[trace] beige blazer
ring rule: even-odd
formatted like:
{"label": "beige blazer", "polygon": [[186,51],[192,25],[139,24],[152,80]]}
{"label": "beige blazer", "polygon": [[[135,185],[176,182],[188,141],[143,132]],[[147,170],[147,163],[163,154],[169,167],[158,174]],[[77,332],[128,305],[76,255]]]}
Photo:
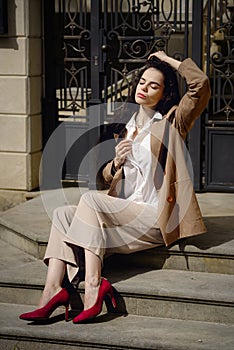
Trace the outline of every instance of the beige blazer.
{"label": "beige blazer", "polygon": [[[195,121],[200,115],[205,108],[210,98],[210,86],[208,78],[196,65],[189,57],[181,63],[178,72],[186,81],[188,87],[188,91],[182,98],[178,106],[174,106],[161,121],[153,123],[150,130],[151,134],[152,168],[152,174],[159,197],[159,209],[157,222],[161,230],[166,245],[169,245],[179,239],[203,233],[206,231],[194,191],[191,177],[192,173],[192,168],[189,155],[184,142],[188,132],[190,131]],[[121,181],[123,177],[123,172],[121,168],[113,176],[111,172],[113,161],[110,161],[103,170],[103,176],[106,182],[110,185],[108,194],[112,196],[119,196],[121,189]]]}

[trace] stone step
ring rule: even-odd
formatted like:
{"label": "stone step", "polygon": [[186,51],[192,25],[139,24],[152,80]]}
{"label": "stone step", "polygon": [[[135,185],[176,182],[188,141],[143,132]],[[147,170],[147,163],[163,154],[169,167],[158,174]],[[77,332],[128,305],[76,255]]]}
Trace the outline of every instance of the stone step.
{"label": "stone step", "polygon": [[[159,247],[135,253],[124,255],[117,254],[111,257],[111,263],[116,263],[129,266],[149,266],[152,268],[173,269],[204,272],[230,274],[234,274],[234,232],[225,228],[225,224],[230,227],[233,222],[233,218],[219,218],[205,219],[207,227],[214,226],[217,228],[212,231],[209,229],[208,233],[199,236],[186,239],[168,248],[164,247]],[[43,258],[49,237],[33,237],[33,235],[27,236],[15,230],[0,226],[0,238],[6,242],[12,244],[27,253],[39,259]],[[225,230],[222,234],[217,232],[221,223]]]}
{"label": "stone step", "polygon": [[[233,199],[233,197],[223,195],[220,197],[210,195],[214,205],[208,208],[203,196],[199,196],[201,206],[205,216],[204,218],[208,231],[207,233],[196,237],[189,238],[169,248],[161,247],[134,254],[122,256],[116,256],[116,261],[131,266],[149,266],[152,268],[174,269],[227,274],[233,274],[234,268],[234,217],[231,210],[228,206]],[[77,204],[81,194],[81,189],[68,188],[63,190],[55,190],[49,191],[29,201],[0,214],[0,238],[39,259],[43,258],[48,240],[51,222],[52,213],[55,208],[62,205]],[[221,203],[221,206],[218,213],[218,207]],[[222,203],[226,202],[226,208]]]}
{"label": "stone step", "polygon": [[91,349],[122,350],[126,349],[131,350],[149,349],[166,350],[218,350],[222,349],[229,350],[233,350],[234,334],[234,325],[221,324],[197,321],[189,321],[131,315],[124,317],[117,314],[101,314],[88,323],[75,325],[71,322],[66,323],[62,321],[63,317],[59,315],[51,317],[48,322],[37,323],[24,321],[18,319],[18,315],[31,309],[28,305],[0,304],[0,348],[8,350],[16,349],[23,350],[39,350],[43,349],[50,350],[75,350],[79,349],[86,350]]}
{"label": "stone step", "polygon": [[[234,323],[234,311],[233,313],[234,299],[233,291],[234,287],[234,280],[232,275],[222,274],[181,271],[177,270],[152,270],[151,267],[145,268],[128,268],[122,269],[117,266],[110,268],[106,266],[103,271],[103,275],[109,279],[115,289],[119,312],[144,316],[174,318],[189,320],[195,320],[225,323]],[[43,262],[23,253],[17,255],[17,249],[10,246],[9,254],[12,260],[8,259],[1,263],[0,282],[0,301],[4,303],[27,304],[37,304],[44,284],[47,269]],[[78,292],[73,291],[72,296],[72,307],[76,309],[81,309],[84,289],[81,282]]]}
{"label": "stone step", "polygon": [[163,246],[127,255],[116,254],[110,258],[110,265],[114,265],[118,264],[120,268],[125,268],[125,266],[146,267],[150,267],[154,269],[175,269],[179,270],[203,272],[227,274],[234,275],[234,217],[212,217],[208,218],[204,218],[208,231],[207,233],[198,236],[185,239],[174,245],[168,248]]}
{"label": "stone step", "polygon": [[53,210],[59,206],[62,206],[72,204],[78,204],[81,194],[81,190],[78,188],[68,188],[66,189],[53,190],[42,193],[37,197],[8,210],[4,212],[0,213],[0,239],[1,239],[37,258],[41,259],[44,255],[49,235]]}

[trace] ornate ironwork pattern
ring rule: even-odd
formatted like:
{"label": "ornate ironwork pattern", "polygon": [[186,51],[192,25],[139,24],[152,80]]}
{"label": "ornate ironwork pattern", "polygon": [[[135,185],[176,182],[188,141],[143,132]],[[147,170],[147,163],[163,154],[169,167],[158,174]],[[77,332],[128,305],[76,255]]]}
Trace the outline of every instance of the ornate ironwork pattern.
{"label": "ornate ironwork pattern", "polygon": [[[209,16],[214,25],[210,32],[211,32],[212,41],[211,46],[207,48],[208,52],[208,64],[211,65],[210,70],[210,79],[211,77],[213,96],[210,117],[214,122],[227,122],[234,121],[234,4],[229,5],[230,1],[216,1],[215,6],[213,9],[213,17],[210,12]],[[212,7],[210,7],[211,12]]]}
{"label": "ornate ironwork pattern", "polygon": [[74,115],[81,110],[86,108],[86,103],[90,89],[90,82],[88,82],[88,72],[90,64],[90,30],[89,26],[90,6],[90,0],[58,0],[56,5],[58,16],[58,21],[63,21],[63,24],[58,26],[62,28],[61,37],[61,42],[63,55],[60,64],[59,77],[60,81],[59,86],[59,90],[57,90],[57,96],[59,100],[59,107],[60,115]]}
{"label": "ornate ironwork pattern", "polygon": [[[137,70],[146,60],[150,53],[157,50],[169,50],[168,46],[169,40],[174,32],[184,32],[191,22],[189,8],[189,1],[185,0],[178,1],[152,0],[143,1],[125,0],[118,1],[113,0],[104,1],[102,10],[106,27],[103,43],[105,50],[103,54],[106,61],[106,81],[104,85],[106,89],[103,94],[104,102],[121,102],[125,100],[131,87],[131,82],[134,75],[138,74]],[[182,58],[187,55],[188,47],[188,38],[185,38],[183,52],[172,52],[176,55]]]}
{"label": "ornate ironwork pattern", "polygon": [[[210,79],[212,90],[212,97],[205,114],[205,133],[202,129],[203,120],[199,119],[187,140],[195,171],[195,186],[199,191],[205,183],[212,188],[223,188],[223,184],[212,187],[213,169],[218,170],[222,160],[213,167],[213,161],[216,157],[217,147],[213,155],[214,135],[218,132],[221,138],[220,149],[231,149],[233,142],[234,108],[234,4],[233,0],[53,0],[44,1],[44,14],[45,19],[44,25],[45,63],[45,95],[43,99],[43,116],[57,116],[57,106],[60,120],[70,117],[65,124],[65,139],[82,134],[84,130],[111,120],[114,110],[121,106],[130,92],[132,81],[137,77],[149,54],[157,50],[162,49],[181,61],[186,57],[192,57],[206,72]],[[77,155],[82,154],[83,148],[92,144],[93,140],[82,138],[82,146],[78,145],[80,153],[74,148],[68,158],[65,178],[76,179],[78,170],[72,165],[77,163]],[[88,106],[94,106],[103,102],[98,113],[90,113],[91,108],[87,109]],[[45,140],[50,136],[53,123],[49,121]],[[187,87],[182,78],[179,85],[182,94]],[[84,178],[88,178],[88,171],[84,170]],[[57,53],[50,49],[50,45],[58,50]],[[229,188],[233,190],[233,177],[232,182]],[[227,162],[230,166],[232,158]],[[204,184],[201,178],[204,174]],[[56,100],[54,90],[56,90]]]}
{"label": "ornate ironwork pattern", "polygon": [[[188,35],[188,28],[192,22],[191,0],[103,0],[95,4],[95,8],[99,7],[99,13],[97,13],[97,32],[91,32],[91,11],[95,1],[89,0],[55,0],[57,25],[60,35],[58,46],[60,48],[58,55],[59,59],[57,79],[57,96],[59,103],[59,116],[70,116],[85,115],[86,108],[93,95],[97,96],[97,86],[92,71],[93,66],[98,67],[100,75],[100,82],[98,86],[100,90],[100,102],[120,102],[124,101],[129,92],[133,75],[139,74],[137,70],[144,63],[151,52],[162,49],[181,58],[188,55],[189,40]],[[180,46],[174,43],[174,47],[168,44],[173,32],[180,36]],[[91,52],[96,45],[96,53]]]}

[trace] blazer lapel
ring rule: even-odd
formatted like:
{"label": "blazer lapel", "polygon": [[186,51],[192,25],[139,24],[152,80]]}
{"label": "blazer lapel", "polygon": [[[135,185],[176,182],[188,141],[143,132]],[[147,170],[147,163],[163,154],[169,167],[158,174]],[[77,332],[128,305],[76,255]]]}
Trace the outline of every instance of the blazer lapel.
{"label": "blazer lapel", "polygon": [[159,123],[154,123],[151,129],[151,146],[152,156],[152,167],[155,186],[157,190],[160,190],[164,179],[166,164],[168,153],[169,137],[170,131],[170,127],[172,120],[174,117],[174,112],[177,106],[173,106],[169,111],[162,121],[158,122]]}

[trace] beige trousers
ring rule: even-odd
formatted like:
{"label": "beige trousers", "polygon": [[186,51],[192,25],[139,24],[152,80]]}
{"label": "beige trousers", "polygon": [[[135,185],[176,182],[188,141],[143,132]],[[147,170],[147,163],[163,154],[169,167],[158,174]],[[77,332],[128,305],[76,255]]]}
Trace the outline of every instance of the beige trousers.
{"label": "beige trousers", "polygon": [[138,203],[124,199],[112,197],[104,193],[95,191],[89,191],[82,195],[78,206],[66,206],[57,208],[54,212],[50,236],[44,259],[45,263],[48,264],[48,260],[53,257],[66,262],[67,266],[67,271],[70,282],[75,283],[80,269],[84,269],[84,256],[83,249],[88,249],[101,258],[102,263],[105,256],[114,253],[121,253],[126,254],[151,248],[164,244],[160,230],[157,225],[157,212],[156,208],[145,203]]}

